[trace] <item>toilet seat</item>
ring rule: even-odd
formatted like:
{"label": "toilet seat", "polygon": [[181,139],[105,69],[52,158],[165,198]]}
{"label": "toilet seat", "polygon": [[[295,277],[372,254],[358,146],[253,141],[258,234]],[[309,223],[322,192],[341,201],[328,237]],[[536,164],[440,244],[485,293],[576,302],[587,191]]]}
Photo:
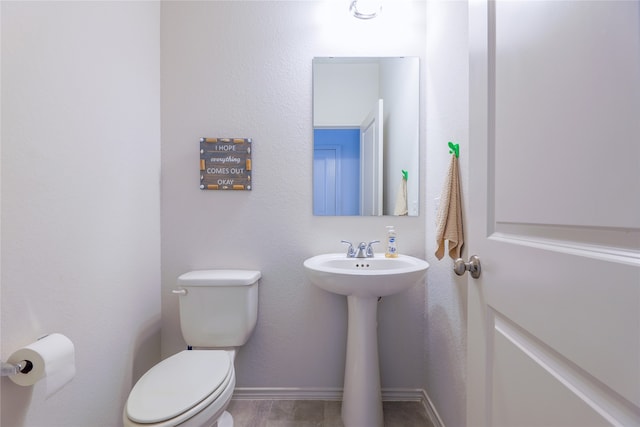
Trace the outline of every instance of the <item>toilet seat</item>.
{"label": "toilet seat", "polygon": [[[235,378],[232,360],[228,352],[223,350],[185,350],[164,360],[147,372],[136,384],[131,392],[124,412],[132,425],[144,425],[156,427],[177,425],[196,415],[213,402],[222,394],[235,386]],[[222,402],[226,408],[226,402]]]}

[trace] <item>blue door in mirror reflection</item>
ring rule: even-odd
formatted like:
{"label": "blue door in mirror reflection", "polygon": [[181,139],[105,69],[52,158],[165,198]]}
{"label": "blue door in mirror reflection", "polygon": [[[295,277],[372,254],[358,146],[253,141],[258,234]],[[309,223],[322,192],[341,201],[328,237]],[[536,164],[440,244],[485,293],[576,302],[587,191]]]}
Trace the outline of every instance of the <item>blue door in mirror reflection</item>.
{"label": "blue door in mirror reflection", "polygon": [[314,129],[313,191],[313,215],[359,215],[360,187],[360,129]]}

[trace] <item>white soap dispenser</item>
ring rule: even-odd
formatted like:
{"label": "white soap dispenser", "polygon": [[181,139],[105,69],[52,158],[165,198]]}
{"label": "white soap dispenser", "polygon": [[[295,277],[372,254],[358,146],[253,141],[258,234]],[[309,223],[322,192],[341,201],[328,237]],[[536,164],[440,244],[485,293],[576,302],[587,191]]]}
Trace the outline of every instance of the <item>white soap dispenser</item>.
{"label": "white soap dispenser", "polygon": [[395,258],[398,256],[396,240],[396,234],[394,226],[386,226],[387,232],[387,248],[385,253],[385,257],[390,258]]}

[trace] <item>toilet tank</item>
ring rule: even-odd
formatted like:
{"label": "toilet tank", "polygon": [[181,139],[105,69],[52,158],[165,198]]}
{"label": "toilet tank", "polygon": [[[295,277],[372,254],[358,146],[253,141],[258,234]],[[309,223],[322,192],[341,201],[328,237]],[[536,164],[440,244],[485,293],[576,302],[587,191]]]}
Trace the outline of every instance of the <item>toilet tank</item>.
{"label": "toilet tank", "polygon": [[198,347],[218,348],[242,346],[248,339],[257,323],[258,301],[258,283],[261,276],[260,271],[248,270],[199,270],[182,274],[177,281],[178,288],[181,331],[187,345]]}

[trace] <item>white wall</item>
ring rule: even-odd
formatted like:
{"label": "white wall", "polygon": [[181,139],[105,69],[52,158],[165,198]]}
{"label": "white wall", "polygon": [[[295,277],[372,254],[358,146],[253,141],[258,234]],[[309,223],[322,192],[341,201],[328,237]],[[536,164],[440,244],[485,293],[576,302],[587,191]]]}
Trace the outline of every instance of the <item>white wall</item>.
{"label": "white wall", "polygon": [[1,422],[4,427],[35,426],[60,427],[120,426],[123,404],[134,381],[158,358],[160,305],[159,148],[159,3],[145,2],[1,2],[2,21],[2,257],[1,356],[4,361],[15,350],[46,333],[61,332],[75,343],[77,373],[73,381],[58,393],[45,400],[42,381],[32,388],[19,387],[3,376]]}
{"label": "white wall", "polygon": [[[435,261],[434,212],[448,158],[447,140],[460,142],[463,191],[468,181],[465,164],[467,137],[466,1],[434,1],[408,12],[394,9],[416,6],[410,2],[387,3],[380,20],[358,22],[343,13],[341,2],[201,2],[163,5],[162,20],[155,3],[34,3],[1,2],[2,28],[2,170],[1,358],[40,335],[53,330],[67,334],[76,343],[78,375],[70,385],[47,401],[2,378],[2,426],[60,426],[119,425],[123,402],[133,382],[158,354],[160,210],[162,218],[162,271],[163,353],[166,357],[182,348],[175,301],[169,293],[178,274],[189,269],[217,267],[260,268],[262,273],[259,326],[237,360],[240,387],[341,387],[346,323],[344,299],[313,288],[303,276],[301,260],[319,252],[343,250],[339,239],[361,240],[384,237],[384,224],[396,225],[401,251],[429,259],[428,285],[383,301],[379,314],[383,387],[426,388],[447,427],[465,426],[465,282],[452,276],[450,261]],[[421,57],[421,217],[410,218],[314,218],[311,213],[311,58],[329,56],[415,55]],[[250,192],[203,192],[198,189],[197,138],[220,135],[254,137],[254,190]],[[158,105],[162,105],[162,208],[158,207],[159,145]],[[163,102],[159,100],[159,21],[161,25]],[[396,29],[390,17],[403,20]]]}
{"label": "white wall", "polygon": [[[396,225],[400,251],[424,258],[425,218],[357,217],[313,217],[312,212],[312,58],[316,56],[420,56],[424,65],[425,42],[425,2],[389,2],[385,7],[383,19],[363,22],[348,16],[345,2],[167,2],[162,4],[162,177],[163,357],[185,348],[179,329],[177,299],[170,293],[179,274],[195,268],[246,268],[262,270],[258,325],[249,342],[239,351],[237,362],[238,387],[342,388],[346,333],[346,299],[317,289],[303,276],[302,261],[317,253],[344,251],[340,240],[383,240],[386,224]],[[383,388],[423,388],[424,286],[418,286],[408,292],[386,299],[380,306],[379,321],[382,381]],[[249,192],[203,191],[199,189],[198,142],[201,136],[253,137],[253,190]],[[424,144],[425,117],[421,121],[421,140]],[[424,109],[424,89],[420,100]]]}
{"label": "white wall", "polygon": [[[384,133],[386,141],[393,141],[393,149],[389,149],[391,144],[385,145],[384,178],[384,207],[383,212],[394,214],[396,202],[402,181],[402,170],[407,170],[408,174],[407,189],[407,206],[409,215],[417,215],[419,211],[419,201],[420,181],[424,182],[424,176],[420,172],[420,156],[419,131],[414,124],[420,122],[421,111],[418,107],[420,103],[419,92],[419,85],[420,67],[426,68],[426,60],[421,64],[417,61],[394,61],[395,65],[389,62],[381,63],[380,72],[381,87],[380,96],[384,101],[385,121]],[[394,82],[394,84],[384,83],[386,81]]]}
{"label": "white wall", "polygon": [[372,63],[344,63],[337,67],[334,62],[315,62],[313,74],[313,84],[315,95],[313,99],[313,127],[338,127],[342,126],[355,127],[360,125],[379,98],[379,65]]}
{"label": "white wall", "polygon": [[[468,122],[468,5],[466,1],[433,0],[428,2],[427,11],[427,148],[426,152],[427,172],[426,221],[427,243],[427,259],[430,263],[426,301],[425,367],[426,371],[425,387],[446,427],[461,427],[466,425],[466,341],[467,279],[456,277],[452,270],[453,262],[448,256],[438,261],[434,255],[436,249],[435,226],[436,198],[440,196],[450,157],[447,142],[452,141],[461,145],[459,161],[463,199],[463,209],[467,205],[469,136]],[[467,218],[472,212],[464,212]],[[464,257],[471,255],[465,250]]]}

